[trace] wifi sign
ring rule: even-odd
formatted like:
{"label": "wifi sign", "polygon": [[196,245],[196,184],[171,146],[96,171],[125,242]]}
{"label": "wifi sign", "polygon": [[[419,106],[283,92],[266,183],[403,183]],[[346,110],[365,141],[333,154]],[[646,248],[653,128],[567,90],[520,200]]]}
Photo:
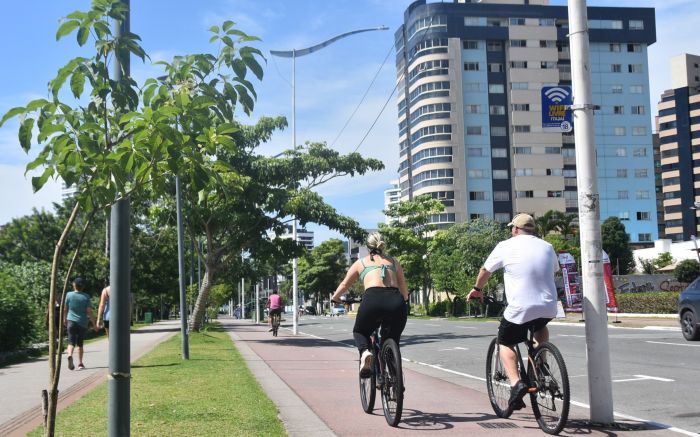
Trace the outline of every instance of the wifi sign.
{"label": "wifi sign", "polygon": [[556,86],[542,87],[541,102],[542,100],[542,123],[543,131],[554,132],[568,132],[572,130],[573,122],[572,113],[570,107],[573,103],[571,87],[563,85]]}

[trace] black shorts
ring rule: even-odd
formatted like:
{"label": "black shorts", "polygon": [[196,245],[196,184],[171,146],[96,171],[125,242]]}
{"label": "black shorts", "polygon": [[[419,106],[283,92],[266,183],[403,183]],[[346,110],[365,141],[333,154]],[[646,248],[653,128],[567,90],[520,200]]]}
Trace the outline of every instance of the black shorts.
{"label": "black shorts", "polygon": [[68,321],[67,324],[68,339],[70,344],[75,347],[83,347],[84,338],[87,331],[87,328],[77,323],[72,321]]}
{"label": "black shorts", "polygon": [[105,329],[109,329],[109,320],[103,320],[103,324]]}
{"label": "black shorts", "polygon": [[280,316],[282,312],[282,308],[278,308],[274,309],[270,309],[269,311],[269,315],[271,316],[275,314],[280,314]]}
{"label": "black shorts", "polygon": [[505,318],[502,318],[498,331],[498,343],[502,345],[512,346],[527,340],[529,327],[533,326],[536,333],[547,325],[552,319],[550,318],[539,318],[522,324],[518,324],[507,321]]}

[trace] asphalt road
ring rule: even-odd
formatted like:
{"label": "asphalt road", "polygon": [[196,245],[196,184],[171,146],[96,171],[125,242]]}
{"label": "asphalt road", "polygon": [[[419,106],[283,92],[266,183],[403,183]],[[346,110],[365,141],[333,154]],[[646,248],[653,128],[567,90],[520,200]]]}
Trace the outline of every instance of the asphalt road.
{"label": "asphalt road", "polygon": [[[616,417],[649,421],[677,428],[679,432],[696,433],[700,431],[700,342],[686,342],[677,328],[658,329],[610,328],[609,333],[614,410]],[[443,374],[455,382],[485,392],[484,374],[486,350],[497,329],[497,322],[409,319],[401,344],[402,356],[412,367],[437,376]],[[585,334],[583,324],[551,323],[550,328],[551,341],[559,347],[565,359],[570,377],[572,400],[578,406],[589,406]],[[354,318],[345,316],[331,317],[304,316],[301,320],[299,330],[304,333],[352,345],[352,329]]]}

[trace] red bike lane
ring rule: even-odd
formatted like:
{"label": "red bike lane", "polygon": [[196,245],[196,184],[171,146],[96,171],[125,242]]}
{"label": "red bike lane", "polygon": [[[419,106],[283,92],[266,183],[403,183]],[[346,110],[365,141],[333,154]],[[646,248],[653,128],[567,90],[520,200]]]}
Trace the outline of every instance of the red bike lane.
{"label": "red bike lane", "polygon": [[[496,417],[485,393],[409,369],[404,365],[406,391],[402,418],[398,428],[388,427],[383,414],[381,400],[378,392],[373,414],[365,414],[360,405],[358,377],[358,357],[355,350],[332,341],[301,334],[294,337],[284,324],[275,338],[265,327],[243,322],[225,323],[237,345],[249,348],[261,360],[338,436],[401,435],[426,433],[442,435],[487,435],[514,436],[543,435],[534,418],[526,397],[527,408],[513,414],[508,420]],[[604,436],[633,434],[640,437],[678,435],[667,430],[651,429],[643,423],[625,421],[612,427],[593,427],[587,421],[588,410],[572,406],[569,423],[560,435],[569,436],[579,435]]]}

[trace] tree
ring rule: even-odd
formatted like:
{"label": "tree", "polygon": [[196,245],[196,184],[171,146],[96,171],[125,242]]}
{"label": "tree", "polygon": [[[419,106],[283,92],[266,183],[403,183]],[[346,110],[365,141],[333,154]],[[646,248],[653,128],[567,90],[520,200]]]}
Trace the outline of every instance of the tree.
{"label": "tree", "polygon": [[696,279],[700,274],[700,264],[696,261],[691,259],[687,259],[678,263],[678,264],[674,272],[674,275],[677,280],[682,283],[690,283]]}
{"label": "tree", "polygon": [[563,215],[560,211],[553,210],[549,210],[541,216],[535,218],[536,230],[537,234],[544,238],[546,236],[551,232],[557,230],[560,224],[560,220]]}
{"label": "tree", "polygon": [[626,232],[624,224],[616,217],[609,217],[601,224],[601,233],[603,249],[606,251],[610,259],[613,269],[618,268],[618,274],[622,275],[627,274],[634,264],[634,260],[632,251],[629,245],[630,238]]}
{"label": "tree", "polygon": [[396,256],[402,266],[409,291],[421,290],[426,312],[427,313],[429,305],[427,294],[430,278],[428,260],[428,253],[429,243],[437,227],[431,220],[433,215],[438,214],[444,210],[443,203],[427,194],[415,198],[411,201],[400,202],[389,206],[384,212],[392,221],[391,225],[379,224],[379,230],[384,236],[387,243],[388,251]]}
{"label": "tree", "polygon": [[300,260],[299,265],[299,287],[309,294],[314,294],[317,302],[322,301],[323,297],[334,291],[346,273],[347,268],[347,264],[344,247],[342,241],[335,239],[331,239],[323,242],[312,250],[309,254]]}
{"label": "tree", "polygon": [[654,261],[654,266],[655,264],[656,269],[662,269],[662,268],[667,266],[673,264],[675,260],[669,252],[662,252],[664,253],[660,253]]}
{"label": "tree", "polygon": [[[446,231],[438,232],[430,245],[430,270],[433,283],[436,290],[440,290],[464,299],[475,283],[481,267],[488,256],[498,243],[508,238],[509,233],[502,224],[491,220],[478,219],[452,226]],[[497,271],[489,278],[489,284],[497,284],[502,282],[503,276],[502,271]],[[452,305],[453,311],[456,306]]]}

